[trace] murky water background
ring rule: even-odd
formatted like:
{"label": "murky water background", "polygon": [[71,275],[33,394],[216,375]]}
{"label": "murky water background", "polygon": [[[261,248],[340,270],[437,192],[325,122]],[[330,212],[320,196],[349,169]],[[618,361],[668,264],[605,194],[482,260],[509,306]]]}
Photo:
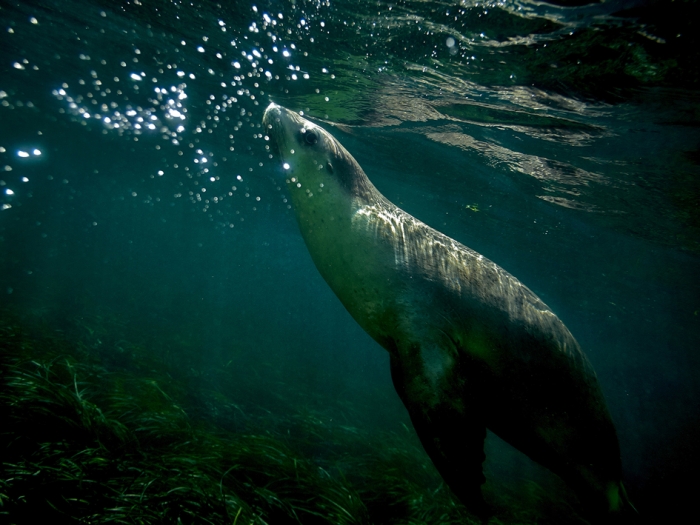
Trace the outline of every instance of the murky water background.
{"label": "murky water background", "polygon": [[[204,372],[233,364],[261,387],[242,402],[272,409],[281,397],[301,405],[312,398],[350,405],[358,416],[342,424],[396,430],[409,422],[390,384],[387,356],[355,324],[317,274],[298,233],[279,168],[270,157],[261,123],[262,111],[270,100],[318,119],[355,156],[380,191],[408,212],[497,262],[539,294],[568,325],[595,365],[620,435],[626,479],[631,497],[647,515],[666,518],[682,511],[697,464],[700,349],[699,214],[698,48],[691,15],[695,3],[612,1],[579,6],[579,2],[393,2],[273,1],[269,2],[77,1],[57,2],[0,2],[0,303],[3,309],[66,331],[80,318],[94,345],[118,349],[119,337],[149,342],[177,338],[190,349],[186,367]],[[504,479],[533,477],[533,467],[490,437],[491,470]]]}

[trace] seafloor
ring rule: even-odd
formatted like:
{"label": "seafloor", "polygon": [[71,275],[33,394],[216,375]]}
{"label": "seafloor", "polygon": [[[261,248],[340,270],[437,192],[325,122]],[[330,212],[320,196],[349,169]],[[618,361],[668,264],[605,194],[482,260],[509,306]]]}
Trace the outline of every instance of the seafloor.
{"label": "seafloor", "polygon": [[[301,385],[252,370],[239,370],[232,361],[204,371],[191,366],[196,345],[175,335],[168,341],[130,332],[123,320],[104,312],[63,321],[59,328],[39,311],[27,316],[0,309],[0,455],[0,515],[4,523],[97,523],[360,524],[466,524],[478,522],[452,496],[434,471],[409,427],[397,433],[356,426],[362,407],[347,406],[340,400],[313,398]],[[571,496],[531,483],[516,485],[491,481],[484,488],[495,513],[490,523],[557,524],[583,523],[573,512]]]}

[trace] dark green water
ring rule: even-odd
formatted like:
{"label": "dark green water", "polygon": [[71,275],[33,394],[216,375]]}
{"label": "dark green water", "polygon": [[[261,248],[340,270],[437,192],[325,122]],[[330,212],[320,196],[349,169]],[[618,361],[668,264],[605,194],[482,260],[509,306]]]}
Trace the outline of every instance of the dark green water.
{"label": "dark green water", "polygon": [[[299,235],[278,167],[270,157],[260,119],[270,100],[318,119],[352,152],[379,190],[405,210],[500,264],[542,297],[574,333],[595,366],[620,436],[626,485],[641,513],[660,523],[686,514],[698,465],[700,389],[700,145],[699,44],[694,18],[696,2],[613,1],[578,5],[586,2],[288,1],[256,2],[78,1],[0,3],[0,322],[27,330],[37,326],[106,360],[100,366],[136,371],[108,357],[123,351],[125,340],[148,348],[177,346],[177,352],[160,349],[151,373],[164,378],[158,364],[210,379],[182,386],[184,399],[211,388],[261,417],[255,432],[285,433],[278,422],[292,411],[323,410],[325,430],[352,428],[366,435],[395,431],[410,445],[409,420],[391,386],[386,353],[357,326],[319,276]],[[490,435],[486,475],[512,490],[512,501],[530,505],[526,482],[558,487],[556,481]],[[213,401],[192,403],[187,415],[237,431]],[[336,469],[350,479],[364,467],[348,458]],[[494,491],[502,523],[517,523]],[[324,465],[324,444],[307,456]],[[544,505],[538,510],[553,524],[555,513]],[[249,388],[226,388],[238,379]],[[371,515],[363,522],[391,523]]]}

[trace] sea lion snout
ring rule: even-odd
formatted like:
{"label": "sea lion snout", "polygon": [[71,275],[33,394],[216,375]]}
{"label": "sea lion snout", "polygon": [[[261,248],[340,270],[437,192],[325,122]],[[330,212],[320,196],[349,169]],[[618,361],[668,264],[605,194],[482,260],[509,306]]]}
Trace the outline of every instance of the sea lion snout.
{"label": "sea lion snout", "polygon": [[263,116],[263,124],[267,135],[272,147],[281,158],[282,160],[289,161],[291,155],[305,145],[311,145],[311,142],[304,140],[305,133],[316,126],[306,120],[298,114],[272,102],[266,109]]}
{"label": "sea lion snout", "polygon": [[275,123],[279,123],[279,120],[282,113],[281,107],[274,103],[270,103],[266,109],[263,116],[263,123],[266,128],[273,128],[275,125]]}

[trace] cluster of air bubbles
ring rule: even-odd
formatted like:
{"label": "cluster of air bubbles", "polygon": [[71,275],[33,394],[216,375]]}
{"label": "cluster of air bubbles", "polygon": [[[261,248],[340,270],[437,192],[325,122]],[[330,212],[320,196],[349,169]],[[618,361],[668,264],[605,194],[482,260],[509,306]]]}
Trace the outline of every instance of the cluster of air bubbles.
{"label": "cluster of air bubbles", "polygon": [[[252,141],[264,139],[256,106],[267,105],[266,86],[273,85],[286,92],[285,83],[308,81],[315,77],[335,78],[327,67],[317,70],[303,66],[314,42],[314,31],[323,31],[325,27],[322,11],[330,2],[318,1],[309,9],[300,2],[285,5],[284,9],[265,11],[253,5],[249,23],[234,28],[221,19],[213,19],[212,33],[195,38],[179,36],[163,40],[158,46],[171,45],[179,55],[177,60],[149,62],[149,54],[131,45],[132,56],[122,56],[113,63],[106,57],[95,56],[99,48],[82,41],[72,56],[85,70],[81,77],[59,79],[51,88],[60,113],[90,130],[156,145],[155,149],[172,148],[175,158],[163,156],[164,161],[151,173],[151,178],[178,181],[179,186],[172,196],[191,200],[210,213],[213,206],[234,195],[250,198],[253,208],[262,200],[244,182],[240,174],[231,185],[230,174],[220,169],[220,164],[237,159],[251,150]],[[21,74],[37,68],[28,57],[9,62]],[[229,138],[223,149],[216,141],[226,136],[213,133],[218,126],[224,127]],[[39,149],[24,149],[16,154],[18,159],[38,156]],[[15,192],[3,183],[4,197],[13,196]],[[130,196],[141,198],[140,191],[129,189]],[[0,104],[8,106],[9,102],[0,95]],[[107,18],[107,12],[100,10],[100,17]],[[163,53],[160,58],[175,55]]]}
{"label": "cluster of air bubbles", "polygon": [[[4,200],[0,206],[0,210],[6,210],[12,208],[11,200],[15,197],[16,194],[15,190],[11,188],[5,180],[0,178],[0,197]],[[26,159],[31,160],[40,158],[42,156],[42,152],[39,148],[33,147],[35,148],[19,149],[15,153],[18,159]],[[13,167],[9,164],[5,164],[0,169],[0,177],[4,173],[8,174],[13,171]],[[29,182],[29,178],[25,176],[20,176],[17,180],[22,183],[26,183]],[[7,149],[0,145],[0,154],[8,153]]]}
{"label": "cluster of air bubbles", "polygon": [[[167,86],[153,86],[153,94],[147,99],[150,105],[146,106],[132,104],[108,99],[112,89],[105,87],[93,70],[92,89],[82,94],[71,93],[68,83],[63,83],[60,88],[52,90],[52,94],[59,100],[65,102],[65,108],[61,108],[60,112],[67,112],[85,123],[90,122],[100,122],[104,127],[104,132],[115,131],[121,135],[127,133],[137,136],[146,133],[158,133],[175,144],[178,144],[185,129],[187,109],[184,104],[187,98],[185,82]],[[128,76],[131,82],[142,82],[146,76],[145,73],[132,73]],[[117,88],[116,95],[123,95],[122,90]],[[114,77],[113,82],[118,83],[120,77]],[[82,79],[78,84],[87,85]],[[152,78],[153,83],[157,83],[157,78]]]}
{"label": "cluster of air bubbles", "polygon": [[[311,30],[314,26],[320,30],[325,26],[325,21],[321,20],[321,7],[328,6],[329,2],[318,2],[315,10],[305,14],[302,9],[297,13],[297,6],[292,4],[292,15],[279,12],[266,12],[259,10],[257,6],[252,6],[252,10],[259,19],[251,22],[248,28],[249,32],[268,37],[270,46],[268,55],[262,47],[243,54],[250,63],[254,76],[264,76],[268,81],[279,80],[282,76],[286,81],[309,80],[314,73],[303,68],[295,57],[299,56],[299,60],[309,56],[309,52],[303,48],[316,42]],[[280,60],[283,68],[275,74],[273,67]],[[240,62],[233,62],[234,68],[241,68]]]}

